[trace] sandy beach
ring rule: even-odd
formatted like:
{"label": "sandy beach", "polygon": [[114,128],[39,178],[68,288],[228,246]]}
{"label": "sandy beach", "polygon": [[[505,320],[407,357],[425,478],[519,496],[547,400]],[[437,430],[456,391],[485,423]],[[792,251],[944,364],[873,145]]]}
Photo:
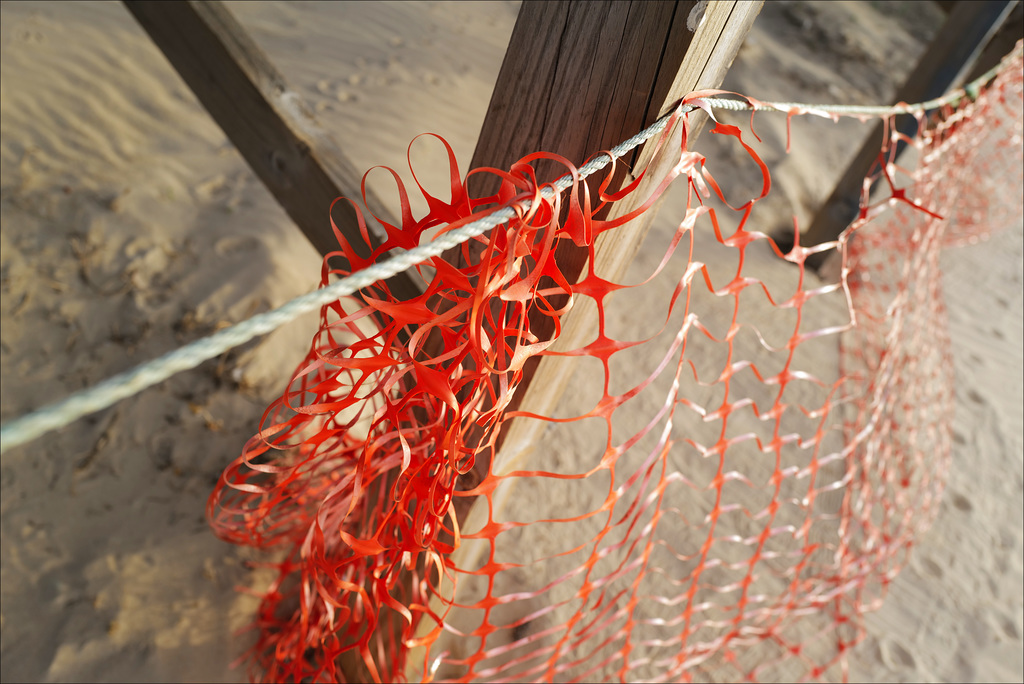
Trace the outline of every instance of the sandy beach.
{"label": "sandy beach", "polygon": [[[0,5],[0,419],[7,421],[317,287],[321,259],[123,6],[113,2],[6,2]],[[308,347],[318,319],[313,314],[76,423],[4,453],[0,467],[0,679],[7,681],[244,681],[247,671],[231,666],[253,640],[241,630],[252,620],[260,593],[271,577],[262,554],[215,539],[204,516],[207,497],[225,466],[235,459]],[[944,252],[942,269],[953,349],[956,408],[951,472],[937,518],[918,541],[880,609],[867,615],[868,638],[848,656],[852,681],[1014,682],[1024,679],[1024,424],[1024,233],[1019,215],[987,240]],[[420,132],[443,135],[466,171],[518,10],[517,2],[327,3],[227,3],[230,8],[361,171],[381,164],[406,172],[406,146]],[[777,2],[767,3],[723,87],[765,100],[886,104],[943,19],[932,3]],[[781,224],[807,223],[870,129],[854,119],[808,121],[785,155],[785,120],[758,124],[764,138],[783,147],[769,162],[776,189],[769,206]],[[663,240],[680,220],[686,198],[675,191],[661,209],[651,240]],[[550,441],[565,459],[582,458],[585,434],[558,432]],[[665,302],[650,297],[651,310],[615,312],[621,325],[637,325]],[[663,253],[652,247],[640,252],[630,277],[655,267]],[[729,151],[706,135],[698,148],[711,159]],[[822,373],[837,372],[838,358],[821,346]],[[378,192],[398,211],[393,189],[378,176]],[[592,493],[581,491],[568,505],[586,505]],[[523,496],[521,507],[552,505]]]}

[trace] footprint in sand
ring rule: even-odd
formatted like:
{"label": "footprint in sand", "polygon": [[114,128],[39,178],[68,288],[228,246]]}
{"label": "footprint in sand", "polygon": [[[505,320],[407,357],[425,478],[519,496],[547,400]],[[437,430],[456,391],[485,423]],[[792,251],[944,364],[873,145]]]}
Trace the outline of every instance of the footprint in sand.
{"label": "footprint in sand", "polygon": [[907,649],[897,642],[887,639],[880,641],[880,650],[882,659],[885,665],[892,670],[913,670],[916,666],[916,662],[913,656]]}
{"label": "footprint in sand", "polygon": [[913,563],[919,567],[919,571],[924,575],[930,576],[935,578],[940,579],[944,576],[944,571],[941,565],[929,557],[918,557]]}
{"label": "footprint in sand", "polygon": [[973,505],[969,499],[958,493],[951,492],[949,499],[953,506],[960,511],[967,513],[971,512],[973,509]]}
{"label": "footprint in sand", "polygon": [[224,190],[227,184],[227,178],[222,174],[218,174],[194,186],[193,193],[198,200],[205,203],[211,201]]}
{"label": "footprint in sand", "polygon": [[225,257],[233,256],[255,250],[259,245],[259,241],[254,238],[246,236],[228,236],[218,240],[214,246],[214,251],[218,256]]}

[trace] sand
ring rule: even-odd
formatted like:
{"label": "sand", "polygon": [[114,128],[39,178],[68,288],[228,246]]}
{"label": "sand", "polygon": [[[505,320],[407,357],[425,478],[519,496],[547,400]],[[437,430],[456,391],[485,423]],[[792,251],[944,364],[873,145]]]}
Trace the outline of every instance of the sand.
{"label": "sand", "polygon": [[[121,4],[84,3],[4,3],[0,8],[0,212],[0,419],[5,421],[313,288],[319,277],[319,258]],[[247,566],[258,554],[217,541],[204,523],[205,500],[220,470],[236,455],[309,343],[316,318],[309,317],[75,424],[5,453],[0,466],[0,647],[3,681],[239,681],[246,673],[229,667],[250,637],[234,634],[250,620],[257,602],[234,587],[262,588],[267,573]],[[944,264],[957,381],[953,465],[939,517],[919,542],[880,611],[868,617],[869,637],[850,658],[855,680],[1020,681],[1024,676],[1020,642],[1024,627],[1024,463],[1024,449],[1022,241],[1020,221],[983,243],[948,252]],[[517,3],[313,4],[227,3],[360,169],[382,164],[404,170],[407,144],[428,130],[446,137],[463,165],[468,163],[516,14]],[[853,3],[776,3],[764,8],[726,86],[765,99],[861,103],[886,101],[940,19],[927,11]],[[848,121],[796,142],[790,156],[773,160],[781,213],[806,221],[867,132],[858,122]]]}

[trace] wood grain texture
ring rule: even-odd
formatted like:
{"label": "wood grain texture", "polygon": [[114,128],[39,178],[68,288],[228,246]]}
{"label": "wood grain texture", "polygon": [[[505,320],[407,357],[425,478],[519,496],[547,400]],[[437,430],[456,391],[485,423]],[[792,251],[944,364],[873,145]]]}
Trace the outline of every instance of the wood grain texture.
{"label": "wood grain texture", "polygon": [[[522,4],[473,157],[472,168],[487,166],[505,170],[528,153],[542,151],[559,154],[578,167],[595,154],[614,146],[656,120],[665,103],[653,99],[668,96],[694,35],[686,29],[687,18],[698,2],[565,1],[551,2],[528,0]],[[566,240],[555,245],[555,260],[568,281],[575,282],[585,268],[589,251]],[[523,378],[508,410],[529,409],[521,403],[538,370],[540,358],[532,358],[524,366]],[[460,490],[474,489],[491,467],[491,459],[481,452],[474,468],[459,483]],[[443,258],[462,267],[479,255],[480,244],[448,250]],[[554,322],[543,314],[531,317],[530,331],[540,339],[549,339],[554,332]],[[563,165],[540,163],[535,165],[539,182],[552,181],[566,172]],[[464,520],[475,499],[460,496],[454,503],[457,519]],[[497,191],[496,178],[491,185],[471,187],[471,193],[481,196]],[[600,173],[589,181],[595,197]],[[497,452],[508,435],[507,431],[497,436]],[[440,353],[438,336],[428,351]],[[549,387],[549,378],[545,377],[540,385]],[[483,439],[483,432],[468,439]]]}
{"label": "wood grain texture", "polygon": [[[330,204],[338,197],[360,198],[361,175],[346,158],[335,141],[319,125],[299,95],[290,89],[282,76],[226,8],[215,2],[173,2],[125,1],[127,7],[295,223],[322,255],[339,249],[330,224]],[[340,230],[364,256],[382,242],[382,229],[370,218],[369,248],[361,237],[354,211],[346,201],[334,206],[333,217]],[[408,275],[400,273],[387,281],[393,292],[405,299],[420,295],[420,286]],[[366,199],[372,212],[390,223],[395,223],[377,197],[368,190]]]}
{"label": "wood grain texture", "polygon": [[[670,71],[664,63],[665,79],[671,72],[671,79],[654,111],[653,119],[668,111],[689,91],[719,87],[760,10],[761,2],[710,2],[706,9],[703,22],[694,34],[688,49]],[[643,241],[660,206],[660,201],[644,214],[619,228],[599,235],[595,247],[595,270],[604,278],[615,282],[622,277]],[[519,390],[520,402],[517,409],[541,415],[551,415],[570,378],[574,365],[570,357],[545,357],[539,359],[531,381]],[[534,448],[545,425],[540,421],[513,420],[507,426],[497,466],[503,473],[514,469],[517,462]],[[614,205],[608,218],[619,217],[632,211],[646,199],[674,161],[671,153],[651,158],[654,145],[645,145],[640,154],[637,169],[650,168],[637,190],[628,198]],[[562,320],[563,328],[556,349],[576,349],[594,337],[594,304],[588,299],[583,298]],[[691,133],[691,143],[697,138]]]}
{"label": "wood grain texture", "polygon": [[[528,153],[543,151],[561,155],[579,167],[597,153],[621,142],[656,120],[662,103],[654,98],[667,91],[693,34],[685,30],[686,17],[698,2],[557,1],[551,2],[528,0],[523,3],[495,86],[470,168],[492,167],[504,170]],[[563,244],[558,254],[559,263],[572,280],[582,271],[587,251]],[[551,162],[536,163],[538,181],[549,182],[564,174],[565,168]],[[498,189],[495,177],[471,181],[470,190],[476,197],[491,194]],[[457,248],[444,256],[454,263],[463,264]]]}
{"label": "wood grain texture", "polygon": [[[672,31],[674,16],[697,3],[609,2],[535,2],[529,0],[523,4],[499,75],[472,161],[472,168],[491,166],[506,169],[523,155],[541,150],[561,155],[580,165],[589,155],[610,147],[641,129],[650,116],[651,101],[663,53],[671,38],[686,37],[687,32]],[[539,177],[543,182],[553,180],[565,171],[541,166]],[[555,175],[545,176],[544,169],[555,171]]]}

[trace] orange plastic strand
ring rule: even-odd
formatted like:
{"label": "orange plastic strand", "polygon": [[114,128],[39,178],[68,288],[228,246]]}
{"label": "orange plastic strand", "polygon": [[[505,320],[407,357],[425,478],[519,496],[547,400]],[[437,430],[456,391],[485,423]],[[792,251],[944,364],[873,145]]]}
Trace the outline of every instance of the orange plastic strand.
{"label": "orange plastic strand", "polygon": [[[953,386],[938,259],[942,247],[974,240],[1021,215],[1023,72],[1019,53],[979,98],[920,120],[915,169],[899,169],[892,144],[864,185],[860,215],[836,243],[782,252],[764,231],[771,180],[764,154],[739,123],[714,122],[715,143],[754,163],[762,180],[733,208],[719,182],[733,167],[686,148],[691,115],[680,113],[683,145],[668,151],[669,131],[656,141],[675,162],[648,197],[634,199],[641,177],[613,193],[609,168],[594,199],[569,160],[539,151],[504,170],[476,169],[501,181],[495,196],[472,198],[449,145],[437,135],[449,162],[448,198],[431,196],[412,172],[428,212],[416,218],[405,186],[393,170],[402,218],[367,259],[334,228],[340,247],[323,261],[321,283],[423,242],[425,231],[463,226],[499,203],[530,198],[534,205],[461,250],[461,266],[435,257],[423,296],[401,302],[383,282],[323,308],[309,351],[209,498],[212,528],[225,540],[269,550],[277,572],[254,619],[258,635],[249,658],[253,678],[271,681],[341,681],[356,663],[374,680],[763,680],[846,676],[846,654],[864,637],[863,613],[877,607],[920,532],[936,515],[950,456]],[[645,271],[628,283],[608,281],[596,268],[596,238],[648,212],[677,175],[687,203],[682,218],[643,246]],[[510,409],[530,359],[548,356],[578,364],[571,395],[551,416]],[[544,427],[523,462],[504,465],[495,451],[516,422]],[[532,162],[556,161],[576,182],[560,196],[545,201]],[[592,311],[595,333],[577,347],[555,346],[569,313]],[[808,255],[835,247],[843,265],[837,281],[823,283],[805,270]],[[570,281],[554,256],[560,239],[587,250],[589,261],[578,283]],[[615,220],[597,220],[597,213],[629,198],[634,208]],[[534,328],[539,320],[554,324],[556,340],[542,339]],[[701,91],[683,99],[699,108],[720,91]]]}

